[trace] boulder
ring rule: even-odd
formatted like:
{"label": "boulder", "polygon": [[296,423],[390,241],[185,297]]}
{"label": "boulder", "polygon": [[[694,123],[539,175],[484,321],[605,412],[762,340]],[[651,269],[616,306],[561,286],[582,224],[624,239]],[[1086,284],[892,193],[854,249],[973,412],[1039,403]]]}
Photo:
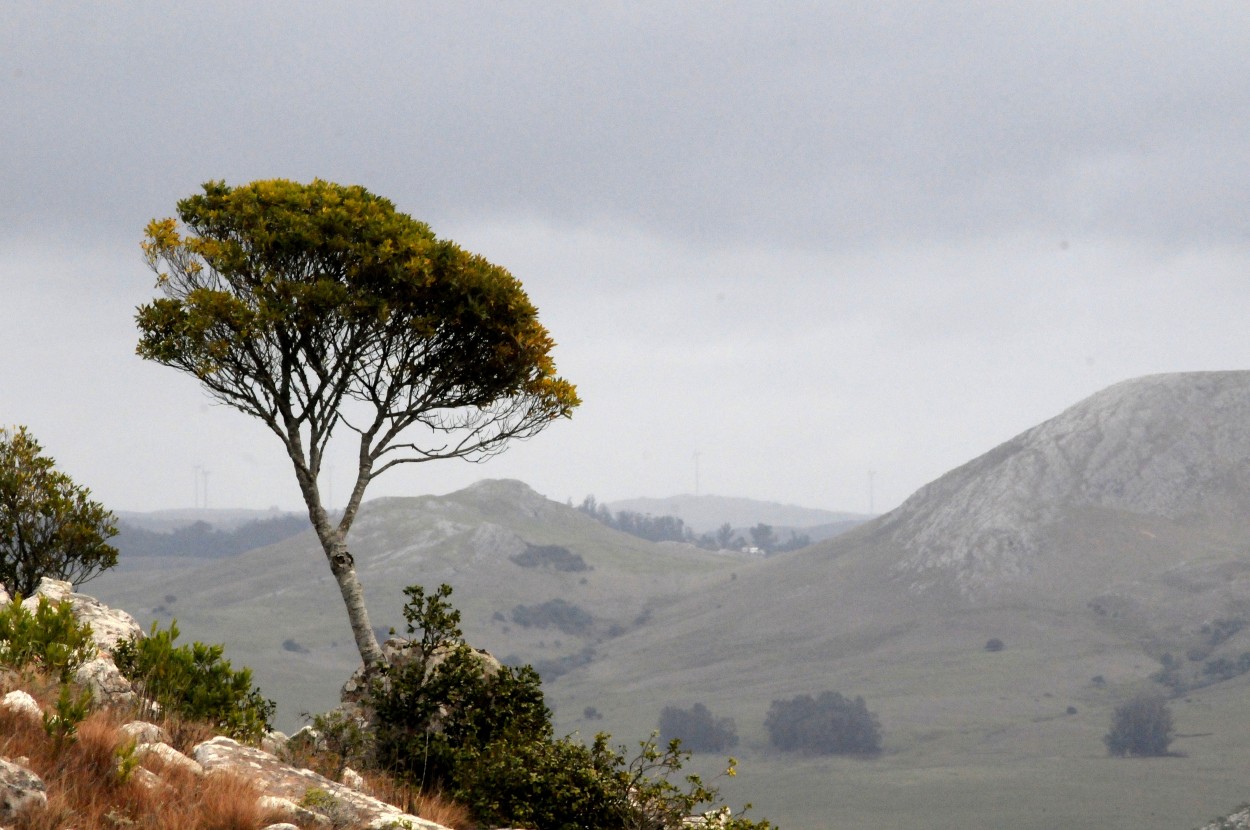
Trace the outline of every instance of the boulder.
{"label": "boulder", "polygon": [[23,605],[33,609],[42,595],[52,601],[70,601],[76,619],[91,626],[93,640],[98,648],[109,653],[113,652],[120,641],[141,638],[144,632],[135,618],[125,611],[112,609],[93,597],[83,594],[74,593],[70,582],[44,577],[33,596],[23,601]]}
{"label": "boulder", "polygon": [[413,830],[447,830],[443,826],[403,812],[393,806],[308,770],[291,768],[271,754],[224,737],[217,737],[195,746],[193,757],[210,774],[218,770],[228,770],[246,777],[267,797],[287,799],[297,804],[302,804],[324,815],[331,808],[319,809],[305,799],[311,789],[320,793],[316,801],[329,805],[337,812],[353,812],[356,822],[379,828],[408,821]]}
{"label": "boulder", "polygon": [[80,685],[90,688],[95,703],[107,705],[130,704],[136,700],[137,696],[130,682],[120,672],[109,657],[98,657],[79,667],[75,673],[75,679]]}
{"label": "boulder", "polygon": [[139,756],[152,755],[160,759],[166,766],[184,770],[198,776],[204,774],[205,770],[201,764],[183,754],[168,744],[163,742],[141,744],[136,751]]}
{"label": "boulder", "polygon": [[159,725],[144,721],[132,721],[120,727],[120,731],[134,739],[137,745],[160,743],[169,743],[171,739],[167,731]]}
{"label": "boulder", "polygon": [[3,583],[0,583],[0,605],[8,605],[11,601],[11,597],[7,592]]}
{"label": "boulder", "polygon": [[42,711],[40,706],[33,696],[24,691],[17,690],[7,693],[0,701],[0,708],[12,710],[27,715],[36,719],[42,719]]}
{"label": "boulder", "polygon": [[47,804],[46,786],[36,774],[25,768],[14,763],[0,759],[0,820],[14,819],[20,814],[28,810],[41,808]]}

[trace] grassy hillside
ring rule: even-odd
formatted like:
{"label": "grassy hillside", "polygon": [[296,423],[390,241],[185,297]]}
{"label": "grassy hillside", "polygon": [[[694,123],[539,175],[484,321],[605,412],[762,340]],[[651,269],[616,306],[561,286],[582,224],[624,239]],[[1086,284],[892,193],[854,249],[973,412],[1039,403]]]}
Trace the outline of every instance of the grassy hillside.
{"label": "grassy hillside", "polygon": [[[499,656],[545,666],[550,677],[569,664],[589,659],[611,639],[647,626],[652,615],[675,597],[725,578],[744,562],[682,545],[655,545],[609,529],[570,508],[544,499],[518,482],[485,482],[446,497],[383,499],[366,504],[349,537],[375,627],[402,629],[403,587],[451,583],[469,641]],[[99,577],[88,588],[108,604],[128,609],[144,623],[177,619],[186,636],[227,643],[230,658],[253,668],[263,690],[278,701],[281,726],[298,726],[300,712],[325,710],[337,703],[338,688],[359,662],[336,585],[311,530],[279,544],[195,567],[178,558],[154,559]],[[513,620],[542,620],[552,601],[562,601],[580,612],[571,624],[524,627]],[[561,550],[554,560],[531,552]],[[572,562],[575,570],[562,570],[551,562]]]}

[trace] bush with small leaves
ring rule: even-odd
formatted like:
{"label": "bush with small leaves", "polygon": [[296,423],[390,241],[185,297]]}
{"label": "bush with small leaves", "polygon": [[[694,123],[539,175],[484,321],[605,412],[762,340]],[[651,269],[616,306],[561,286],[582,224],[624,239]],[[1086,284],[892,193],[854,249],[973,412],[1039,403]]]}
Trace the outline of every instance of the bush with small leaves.
{"label": "bush with small leaves", "polygon": [[1159,694],[1143,693],[1132,698],[1116,708],[1113,715],[1111,729],[1103,738],[1110,754],[1117,756],[1161,756],[1166,755],[1173,736],[1173,719],[1165,699]]}
{"label": "bush with small leaves", "polygon": [[192,719],[209,721],[228,736],[245,741],[256,741],[271,729],[270,721],[276,708],[274,702],[263,698],[259,690],[253,686],[250,669],[233,670],[229,661],[223,658],[223,646],[195,642],[190,645],[175,646],[174,642],[180,633],[174,620],[166,630],[160,630],[154,622],[148,637],[120,642],[113,657],[117,667],[145,696],[167,710]]}
{"label": "bush with small leaves", "polygon": [[20,594],[8,606],[0,608],[0,665],[18,669],[34,665],[57,676],[61,683],[67,683],[78,667],[94,657],[96,649],[91,637],[91,629],[88,624],[79,622],[74,616],[71,603],[66,601],[52,602],[47,597],[39,596],[34,612],[23,606]]}
{"label": "bush with small leaves", "polygon": [[990,638],[985,645],[985,650],[989,652],[1001,652],[1005,647],[1004,642],[998,638]]}
{"label": "bush with small leaves", "polygon": [[[409,660],[396,665],[381,664],[370,691],[376,715],[376,762],[393,774],[428,788],[439,788],[472,810],[477,820],[487,826],[527,826],[555,830],[679,830],[698,803],[717,803],[718,792],[689,775],[685,789],[667,781],[687,756],[674,746],[666,753],[647,741],[640,756],[630,763],[608,747],[608,735],[599,735],[590,747],[570,738],[555,738],[537,673],[529,666],[487,672],[463,639],[459,614],[447,601],[452,589],[445,584],[428,597],[420,585],[404,589],[409,599],[404,611],[411,643]],[[741,817],[729,817],[716,826],[732,830],[768,830],[768,822],[755,823]]]}

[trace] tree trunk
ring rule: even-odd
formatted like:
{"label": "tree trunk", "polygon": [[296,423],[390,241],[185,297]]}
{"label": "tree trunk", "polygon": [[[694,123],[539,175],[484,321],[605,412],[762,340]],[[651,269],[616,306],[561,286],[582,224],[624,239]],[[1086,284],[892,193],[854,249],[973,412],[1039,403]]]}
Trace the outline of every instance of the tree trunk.
{"label": "tree trunk", "polygon": [[352,555],[347,551],[346,543],[340,539],[332,542],[328,547],[327,554],[332,572],[336,578],[348,615],[354,638],[366,672],[371,671],[376,664],[383,660],[383,654],[372,628],[364,600],[362,587],[358,579]]}

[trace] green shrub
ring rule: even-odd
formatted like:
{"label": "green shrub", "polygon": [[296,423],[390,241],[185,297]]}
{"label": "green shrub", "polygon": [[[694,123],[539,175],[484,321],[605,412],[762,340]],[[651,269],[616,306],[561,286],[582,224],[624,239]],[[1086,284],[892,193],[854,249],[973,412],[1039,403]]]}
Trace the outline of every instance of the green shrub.
{"label": "green shrub", "polygon": [[9,605],[0,609],[0,665],[18,669],[31,665],[36,665],[57,676],[62,683],[68,682],[79,666],[93,658],[96,652],[89,625],[78,621],[73,615],[71,602],[65,601],[55,603],[40,595],[34,612],[23,606],[19,594]]}
{"label": "green shrub", "polygon": [[[627,763],[621,753],[608,749],[608,735],[599,735],[590,747],[570,738],[555,738],[537,673],[528,666],[487,671],[484,662],[465,644],[459,625],[460,614],[448,604],[451,588],[445,584],[429,597],[419,585],[404,589],[410,599],[404,610],[412,643],[409,662],[380,666],[370,692],[376,715],[376,761],[393,774],[426,788],[439,788],[470,808],[483,825],[541,827],[545,830],[677,830],[700,803],[716,803],[719,793],[690,775],[682,786],[668,780],[688,757],[675,742],[666,752],[645,741],[639,757]],[[729,830],[766,830],[770,825],[733,817],[721,826]]]}
{"label": "green shrub", "polygon": [[801,750],[824,754],[871,754],[881,751],[881,728],[876,715],[868,710],[862,696],[851,700],[835,692],[825,691],[816,698],[805,694],[788,700],[774,700],[766,717],[765,726],[769,733],[772,744],[783,751]]}
{"label": "green shrub", "polygon": [[676,739],[692,752],[724,752],[737,745],[738,741],[735,724],[732,718],[715,718],[703,703],[696,703],[689,710],[669,705],[662,710],[659,720],[659,734],[662,740],[669,741]]}
{"label": "green shrub", "polygon": [[144,695],[167,710],[188,718],[210,721],[227,736],[246,741],[256,741],[268,731],[275,708],[274,702],[264,699],[257,688],[253,687],[250,669],[233,670],[229,661],[223,658],[223,646],[197,643],[175,647],[174,642],[180,634],[175,621],[171,621],[169,628],[163,631],[153,622],[149,637],[121,642],[115,651],[115,661],[118,668]]}
{"label": "green shrub", "polygon": [[1135,755],[1140,756],[1160,756],[1168,754],[1168,747],[1173,737],[1173,722],[1171,713],[1164,698],[1156,694],[1144,693],[1136,696],[1117,707],[1113,714],[1112,725],[1104,740],[1110,754],[1117,756]]}

